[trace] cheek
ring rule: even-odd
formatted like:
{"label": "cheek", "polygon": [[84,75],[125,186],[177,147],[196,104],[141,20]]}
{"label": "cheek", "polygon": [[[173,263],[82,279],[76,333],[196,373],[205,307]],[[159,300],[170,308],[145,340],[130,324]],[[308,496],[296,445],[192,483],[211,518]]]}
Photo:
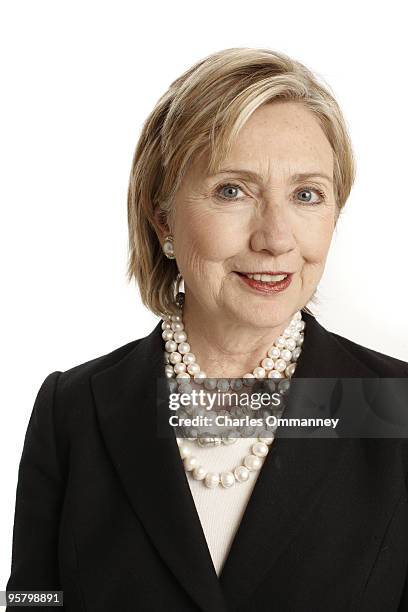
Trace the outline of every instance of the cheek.
{"label": "cheek", "polygon": [[239,230],[234,223],[227,219],[225,215],[208,213],[199,215],[197,214],[189,215],[187,219],[185,217],[179,229],[176,224],[177,246],[177,254],[184,259],[188,259],[203,262],[222,262],[229,258],[242,249],[245,242],[244,232]]}
{"label": "cheek", "polygon": [[314,264],[324,264],[329,250],[332,238],[334,226],[332,218],[322,218],[312,219],[309,223],[304,224],[302,228],[298,228],[296,235],[296,240],[300,254],[305,261]]}

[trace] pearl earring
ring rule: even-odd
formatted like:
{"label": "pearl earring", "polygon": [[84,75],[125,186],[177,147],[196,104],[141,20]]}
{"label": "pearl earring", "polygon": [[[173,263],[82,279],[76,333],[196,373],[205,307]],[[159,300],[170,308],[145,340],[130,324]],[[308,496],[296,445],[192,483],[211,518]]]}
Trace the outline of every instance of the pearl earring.
{"label": "pearl earring", "polygon": [[165,240],[162,247],[164,254],[170,259],[175,259],[174,244],[174,238],[172,235],[168,235],[165,239]]}

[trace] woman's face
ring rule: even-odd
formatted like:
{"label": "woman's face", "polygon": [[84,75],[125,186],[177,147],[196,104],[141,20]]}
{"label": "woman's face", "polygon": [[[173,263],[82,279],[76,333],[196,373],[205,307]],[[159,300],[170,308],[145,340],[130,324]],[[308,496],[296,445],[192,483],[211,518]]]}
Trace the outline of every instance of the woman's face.
{"label": "woman's face", "polygon": [[[333,187],[333,155],[331,147],[317,120],[308,109],[296,102],[274,102],[258,108],[242,129],[234,146],[222,165],[221,172],[213,176],[206,176],[204,158],[192,164],[177,194],[172,228],[177,264],[185,282],[186,306],[202,316],[215,316],[230,323],[261,328],[283,325],[310,300],[322,275],[336,220],[336,209]],[[291,273],[291,282],[283,291],[268,291],[266,284],[255,288],[247,283],[239,273],[258,273],[282,271]]]}

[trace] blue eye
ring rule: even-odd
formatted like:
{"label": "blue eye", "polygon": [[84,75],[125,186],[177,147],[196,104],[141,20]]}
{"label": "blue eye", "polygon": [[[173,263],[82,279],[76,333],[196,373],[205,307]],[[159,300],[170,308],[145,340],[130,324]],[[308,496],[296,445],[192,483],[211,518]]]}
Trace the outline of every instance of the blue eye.
{"label": "blue eye", "polygon": [[[324,192],[316,188],[312,187],[305,187],[300,190],[297,191],[297,194],[308,194],[305,198],[301,198],[301,202],[302,202],[306,204],[318,204],[322,203],[325,199],[325,195]],[[313,202],[311,199],[311,195],[309,195],[313,193],[318,194],[319,198],[318,200]]]}
{"label": "blue eye", "polygon": [[304,201],[305,201],[309,202],[311,198],[311,191],[309,190],[305,190],[303,189],[302,191],[298,192],[301,195],[305,195],[305,193],[308,197],[306,199],[304,198],[300,198]]}
{"label": "blue eye", "polygon": [[[242,189],[236,184],[226,183],[218,186],[216,190],[216,194],[220,199],[225,200],[231,200],[233,201],[237,199],[237,191],[239,191]],[[220,195],[220,192],[224,194],[225,195]]]}

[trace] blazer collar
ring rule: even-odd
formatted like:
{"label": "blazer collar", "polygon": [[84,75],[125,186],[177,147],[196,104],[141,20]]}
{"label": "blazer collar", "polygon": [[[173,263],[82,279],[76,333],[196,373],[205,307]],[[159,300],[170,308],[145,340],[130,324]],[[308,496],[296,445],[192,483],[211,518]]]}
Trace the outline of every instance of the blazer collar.
{"label": "blazer collar", "polygon": [[[316,499],[316,486],[324,483],[335,463],[339,461],[345,446],[326,439],[323,444],[314,444],[311,438],[276,438],[260,472],[221,574],[217,577],[180,456],[175,438],[168,422],[168,412],[156,406],[156,385],[158,379],[164,380],[163,346],[160,321],[149,335],[137,342],[136,346],[119,362],[93,375],[91,381],[100,428],[109,454],[133,509],[144,527],[161,558],[195,603],[205,612],[223,612],[249,596],[271,568],[300,527],[302,520]],[[295,375],[301,378],[373,376],[372,372],[345,350],[340,343],[311,316],[305,313],[303,317],[306,323],[305,340]],[[169,437],[159,437],[157,433],[158,424],[169,432]]]}

